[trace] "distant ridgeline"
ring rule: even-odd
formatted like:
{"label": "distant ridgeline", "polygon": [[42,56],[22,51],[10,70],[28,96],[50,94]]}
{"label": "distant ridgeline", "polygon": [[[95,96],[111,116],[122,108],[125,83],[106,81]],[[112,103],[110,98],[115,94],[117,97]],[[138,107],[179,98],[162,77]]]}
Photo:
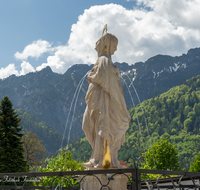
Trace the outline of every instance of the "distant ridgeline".
{"label": "distant ridgeline", "polygon": [[[154,144],[157,140],[162,139],[167,137],[172,144],[177,146],[179,158],[181,163],[182,168],[186,168],[188,170],[196,155],[200,154],[200,84],[200,76],[195,77],[188,80],[183,84],[172,88],[168,91],[162,94],[148,100],[144,100],[141,104],[145,113],[146,119],[148,126],[148,128],[151,138],[149,142],[148,132],[146,127],[144,115],[139,104],[136,107],[136,112],[133,107],[129,110],[132,118],[129,129],[126,134],[126,142],[121,148],[119,152],[119,160],[125,160],[130,157],[135,159],[142,155],[142,153],[149,148],[151,143]],[[69,149],[71,152],[75,160],[84,161],[88,160],[91,154],[91,147],[85,138],[81,138],[69,145]],[[138,128],[137,116],[141,130],[141,135]]]}

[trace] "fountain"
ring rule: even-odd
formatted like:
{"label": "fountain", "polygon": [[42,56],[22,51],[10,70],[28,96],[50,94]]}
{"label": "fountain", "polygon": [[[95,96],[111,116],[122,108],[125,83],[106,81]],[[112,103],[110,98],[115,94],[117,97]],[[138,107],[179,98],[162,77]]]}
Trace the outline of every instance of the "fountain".
{"label": "fountain", "polygon": [[[112,63],[111,57],[117,49],[118,39],[113,35],[107,32],[107,25],[105,25],[102,36],[96,43],[95,49],[98,54],[98,58],[93,68],[87,77],[89,85],[85,100],[87,105],[85,111],[83,118],[82,128],[88,141],[92,147],[93,151],[89,162],[82,164],[88,170],[117,169],[122,168],[126,168],[125,166],[120,164],[118,160],[118,151],[123,143],[125,142],[125,134],[129,126],[131,118],[126,106],[121,82],[119,74],[119,68]],[[109,187],[112,189],[118,189],[123,190],[127,189],[127,176],[123,174],[116,174],[113,181],[109,181],[107,175],[103,174],[98,174],[98,177],[103,184],[109,183]],[[90,176],[81,181],[81,188],[89,190],[99,189],[100,185],[98,179],[94,176]]]}
{"label": "fountain", "polygon": [[[82,126],[87,139],[92,147],[93,151],[89,162],[82,164],[88,170],[117,169],[126,167],[118,162],[118,151],[123,143],[125,142],[125,134],[129,126],[129,123],[131,118],[126,106],[122,86],[120,79],[125,83],[131,98],[134,108],[135,106],[132,95],[126,82],[119,73],[119,69],[112,62],[111,57],[117,49],[118,40],[114,35],[107,33],[107,26],[105,26],[103,33],[106,32],[96,43],[96,50],[98,54],[98,59],[92,70],[85,74],[79,83],[75,92],[70,108],[65,128],[64,135],[65,135],[69,117],[74,102],[74,108],[71,123],[69,127],[68,142],[69,143],[71,129],[77,101],[84,80],[87,75],[89,76],[87,77],[89,84],[88,90],[85,98],[87,106],[84,113]],[[108,176],[104,174],[98,174],[98,180],[96,176],[89,176],[82,180],[82,176],[80,176],[81,182],[81,188],[89,190],[98,189],[98,185],[100,188],[99,179],[104,184],[109,184],[110,189],[115,189],[126,190],[127,176],[123,174],[119,174],[115,175],[114,180],[110,181],[108,180]],[[137,114],[136,112],[138,126],[142,141],[143,148],[145,153],[145,149]],[[140,102],[138,94],[129,77],[125,74],[130,81],[130,84],[134,89],[139,101]],[[146,119],[145,119],[146,127],[149,135]],[[144,112],[140,103],[144,116]]]}

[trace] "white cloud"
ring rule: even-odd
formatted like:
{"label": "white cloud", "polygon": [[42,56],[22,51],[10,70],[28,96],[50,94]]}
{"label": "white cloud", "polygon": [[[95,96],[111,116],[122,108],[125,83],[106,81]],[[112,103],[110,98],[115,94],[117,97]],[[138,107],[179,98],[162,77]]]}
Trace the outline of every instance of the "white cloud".
{"label": "white cloud", "polygon": [[47,62],[38,67],[37,70],[40,70],[48,65],[50,66],[54,72],[64,73],[70,65],[83,63],[86,64],[96,63],[97,55],[94,49],[95,43],[101,35],[104,25],[108,23],[108,32],[113,33],[119,39],[118,50],[113,57],[113,61],[124,62],[131,64],[140,61],[144,61],[157,54],[179,55],[186,52],[191,48],[199,46],[200,42],[200,22],[196,22],[200,15],[200,2],[193,0],[188,1],[186,0],[170,0],[166,1],[154,0],[137,0],[138,4],[142,4],[147,7],[151,7],[150,11],[140,8],[138,9],[128,10],[120,5],[112,4],[108,4],[100,6],[93,6],[84,11],[83,15],[80,15],[77,23],[72,25],[70,37],[68,43],[65,45],[57,47],[57,50],[54,55],[48,57]]}
{"label": "white cloud", "polygon": [[164,1],[156,0],[137,0],[137,1],[140,5],[142,2],[144,6],[150,7],[155,14],[160,16],[164,19],[168,19],[168,22],[172,22],[174,26],[182,26],[185,28],[196,29],[200,30],[200,25],[199,20],[200,14],[199,9],[200,11],[200,4],[199,0],[175,0],[177,1],[171,0]]}
{"label": "white cloud", "polygon": [[4,79],[10,76],[10,75],[14,75],[13,74],[17,76],[24,75],[31,72],[34,72],[35,70],[31,64],[29,62],[23,61],[21,64],[21,71],[18,71],[16,68],[14,63],[8,65],[7,67],[3,68],[0,69],[0,79]]}
{"label": "white cloud", "polygon": [[11,75],[13,74],[18,75],[19,75],[18,71],[16,70],[15,65],[13,62],[11,65],[10,63],[7,67],[3,68],[0,69],[0,79],[2,79],[6,78]]}
{"label": "white cloud", "polygon": [[39,40],[35,41],[31,44],[30,44],[24,48],[23,52],[22,53],[16,52],[15,54],[15,58],[21,60],[27,60],[28,57],[33,57],[37,59],[43,54],[43,53],[48,52],[52,50],[51,45],[50,43],[44,40]]}
{"label": "white cloud", "polygon": [[[39,40],[25,47],[22,53],[17,52],[15,55],[16,58],[22,60],[26,60],[30,57],[39,58],[43,53],[48,52],[53,54],[47,57],[47,62],[42,64],[35,69],[39,70],[47,66],[50,66],[54,72],[63,73],[71,66],[75,64],[95,64],[98,55],[94,49],[96,41],[101,37],[103,27],[106,23],[108,26],[108,31],[116,36],[119,40],[118,49],[113,57],[113,61],[124,62],[131,64],[140,61],[145,61],[149,58],[157,54],[180,55],[187,52],[191,48],[198,47],[200,43],[200,23],[198,20],[200,17],[200,0],[169,0],[165,1],[155,0],[137,0],[138,5],[144,5],[133,8],[133,10],[128,10],[120,5],[112,4],[108,4],[100,6],[97,5],[85,10],[83,14],[78,17],[77,23],[73,24],[71,28],[71,33],[67,44],[55,47],[52,47],[50,42]],[[26,63],[26,71],[24,66],[20,74],[35,70]]]}
{"label": "white cloud", "polygon": [[25,75],[30,72],[35,72],[35,70],[31,64],[29,62],[23,61],[21,64],[21,68],[20,75]]}

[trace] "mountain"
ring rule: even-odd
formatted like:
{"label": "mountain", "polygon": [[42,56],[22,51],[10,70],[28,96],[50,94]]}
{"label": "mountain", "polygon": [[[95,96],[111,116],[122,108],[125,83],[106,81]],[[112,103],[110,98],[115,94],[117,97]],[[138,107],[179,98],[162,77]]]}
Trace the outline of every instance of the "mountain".
{"label": "mountain", "polygon": [[[200,75],[199,75],[188,80],[183,84],[172,88],[168,91],[153,98],[145,100],[134,108],[130,108],[131,120],[126,136],[126,140],[124,144],[121,148],[118,155],[119,160],[123,160],[125,161],[129,158],[134,158],[135,160],[150,148],[152,144],[155,144],[159,140],[166,138],[168,138],[171,143],[177,147],[179,159],[182,167],[188,171],[196,156],[200,154],[200,149],[199,145],[200,141]],[[72,152],[73,158],[79,161],[87,161],[91,155],[92,151],[91,147],[85,137],[79,139],[71,144],[68,149]],[[142,108],[145,112],[143,113]]]}
{"label": "mountain", "polygon": [[66,139],[61,138],[63,137],[59,132],[55,130],[50,126],[49,126],[44,122],[43,122],[34,116],[20,109],[18,110],[16,110],[19,118],[21,118],[21,125],[23,128],[23,132],[32,131],[32,133],[36,133],[43,141],[43,145],[46,149],[46,153],[48,157],[50,157],[55,154],[58,149],[60,149],[62,141],[65,143],[66,143]]}
{"label": "mountain", "polygon": [[[0,80],[0,96],[1,100],[5,95],[8,95],[12,102],[15,109],[20,109],[30,114],[44,122],[62,135],[64,134],[68,138],[69,134],[70,139],[74,140],[84,134],[81,128],[82,118],[85,108],[85,96],[88,86],[87,79],[84,80],[81,89],[76,91],[79,83],[82,78],[88,71],[92,69],[93,65],[79,64],[71,67],[63,74],[53,73],[50,67],[48,67],[38,72],[31,73],[18,77],[13,75],[3,80]],[[129,66],[127,63],[114,63],[125,73],[121,74],[126,103],[128,108],[132,107],[133,103],[130,97],[128,89],[132,95],[135,105],[139,102],[134,90],[130,84],[134,84],[136,90],[141,101],[148,99],[167,91],[172,87],[180,84],[193,76],[200,74],[200,48],[193,49],[190,49],[187,54],[182,54],[184,55],[174,57],[163,55],[158,55],[151,58],[144,62],[139,62]],[[79,95],[77,99],[74,95],[75,91]],[[131,79],[129,80],[126,75]],[[65,126],[67,126],[65,131]]]}

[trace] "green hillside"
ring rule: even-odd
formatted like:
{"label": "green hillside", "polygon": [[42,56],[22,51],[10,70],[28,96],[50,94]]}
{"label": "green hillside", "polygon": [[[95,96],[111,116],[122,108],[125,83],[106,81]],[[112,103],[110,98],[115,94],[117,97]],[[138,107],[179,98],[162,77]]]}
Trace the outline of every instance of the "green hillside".
{"label": "green hillside", "polygon": [[[145,123],[145,118],[140,106],[141,105],[135,105],[136,113],[134,107],[129,110],[132,118],[129,129],[126,134],[126,142],[121,148],[119,152],[119,159],[125,160],[130,157],[135,159],[137,158],[159,139],[162,139],[168,137],[171,143],[177,146],[179,157],[181,163],[181,167],[187,170],[189,169],[190,165],[194,160],[195,156],[199,154],[200,148],[199,143],[200,145],[200,76],[198,76],[186,81],[185,84],[171,88],[170,90],[160,95],[150,99],[143,101],[141,104],[145,113],[146,119],[148,126],[148,130],[147,130]],[[85,138],[80,138],[69,146],[69,148],[72,152],[74,159],[81,161],[85,161],[90,158],[91,152],[91,148],[89,144]],[[139,125],[141,130],[140,134],[138,127],[137,116],[138,117]],[[149,133],[151,138],[148,137],[148,131],[149,129]]]}
{"label": "green hillside", "polygon": [[[21,121],[23,129],[23,133],[24,132],[27,130],[28,132],[31,131],[34,133],[35,133],[43,140],[43,144],[45,147],[47,151],[47,155],[50,156],[56,153],[57,150],[61,148],[62,135],[57,131],[53,129],[53,128],[49,126],[44,122],[43,122],[31,114],[28,113],[20,109],[18,110],[16,110],[19,117],[19,118],[23,119]],[[64,141],[64,144],[66,144],[66,138]]]}

